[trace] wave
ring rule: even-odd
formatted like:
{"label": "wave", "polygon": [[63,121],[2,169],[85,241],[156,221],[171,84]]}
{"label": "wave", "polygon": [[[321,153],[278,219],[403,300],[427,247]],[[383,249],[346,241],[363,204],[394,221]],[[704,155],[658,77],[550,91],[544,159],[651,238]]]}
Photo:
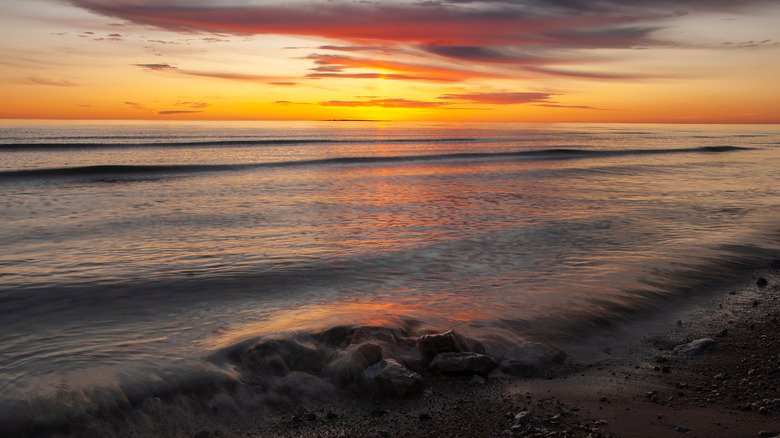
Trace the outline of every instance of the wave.
{"label": "wave", "polygon": [[[161,147],[218,147],[231,146],[235,147],[248,146],[277,146],[311,144],[346,144],[361,143],[365,144],[404,143],[450,143],[475,142],[479,139],[471,138],[405,138],[383,139],[324,139],[320,138],[256,139],[243,139],[229,140],[222,139],[216,140],[182,141],[163,141],[135,142],[119,142],[111,143],[89,142],[50,142],[28,143],[0,143],[0,151],[25,150],[44,150],[53,149],[57,150],[78,149],[105,149],[150,147],[154,148]],[[92,136],[91,139],[112,139],[121,137],[96,137]],[[146,137],[138,137],[134,139],[141,139]]]}
{"label": "wave", "polygon": [[365,164],[402,163],[414,162],[507,159],[565,159],[598,158],[617,156],[671,154],[682,153],[719,153],[746,150],[751,148],[732,146],[710,146],[708,147],[668,149],[598,150],[559,148],[528,151],[481,153],[456,153],[423,155],[340,157],[336,158],[274,162],[235,164],[182,164],[160,165],[103,165],[0,171],[0,180],[31,178],[81,177],[86,178],[137,177],[149,177],[211,172],[237,171],[241,170],[270,167]]}

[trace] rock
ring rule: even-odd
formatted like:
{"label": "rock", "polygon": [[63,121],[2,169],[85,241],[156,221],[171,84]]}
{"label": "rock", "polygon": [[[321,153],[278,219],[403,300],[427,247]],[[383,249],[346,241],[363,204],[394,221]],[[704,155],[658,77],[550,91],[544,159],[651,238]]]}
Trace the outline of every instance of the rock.
{"label": "rock", "polygon": [[269,375],[284,376],[294,371],[313,372],[322,367],[326,356],[324,351],[306,346],[290,339],[279,339],[262,341],[252,346],[245,351],[238,354],[236,358],[239,363],[253,374],[262,376]]}
{"label": "rock", "polygon": [[399,338],[393,329],[385,327],[373,326],[359,326],[348,330],[344,338],[344,342],[348,344],[359,344],[367,342],[384,342],[391,343],[396,342]]}
{"label": "rock", "polygon": [[530,421],[532,417],[532,412],[530,411],[522,411],[517,414],[514,417],[515,422],[519,424],[524,424]]}
{"label": "rock", "polygon": [[762,277],[757,280],[756,285],[761,288],[765,287],[768,285],[768,281],[764,278]]}
{"label": "rock", "polygon": [[700,354],[715,345],[716,343],[713,339],[709,338],[702,338],[686,344],[682,344],[677,346],[673,349],[673,354],[680,356],[692,356]]}
{"label": "rock", "polygon": [[500,369],[506,373],[523,377],[535,377],[551,367],[560,365],[566,360],[566,354],[562,351],[554,347],[533,343],[527,343],[515,347],[507,352],[504,356],[500,364]]}
{"label": "rock", "polygon": [[433,360],[430,367],[434,370],[445,373],[460,374],[466,373],[471,374],[486,375],[498,366],[491,357],[481,354],[469,352],[446,352],[437,354]]}
{"label": "rock", "polygon": [[365,344],[351,345],[344,350],[338,353],[326,366],[323,371],[323,375],[333,380],[337,385],[344,386],[349,384],[364,370],[374,364],[382,360],[383,354],[380,346],[372,343],[363,343]]}
{"label": "rock", "polygon": [[212,438],[214,435],[211,429],[205,428],[199,430],[192,435],[192,438]]}
{"label": "rock", "polygon": [[688,432],[691,430],[685,426],[679,425],[675,428],[675,431],[680,432]]}
{"label": "rock", "polygon": [[504,437],[509,437],[513,436],[513,432],[511,430],[505,429],[507,430],[502,431],[501,436]]}
{"label": "rock", "polygon": [[441,353],[456,352],[472,352],[481,354],[485,353],[484,345],[475,340],[464,337],[451,330],[444,333],[424,335],[418,339],[417,344],[418,348],[421,353],[429,358]]}
{"label": "rock", "polygon": [[362,379],[367,383],[367,386],[376,386],[380,392],[384,394],[405,397],[413,395],[420,392],[424,387],[424,381],[420,375],[406,368],[402,365],[392,359],[385,359],[364,370],[361,374]]}
{"label": "rock", "polygon": [[475,375],[470,379],[471,380],[467,383],[472,386],[481,386],[486,384],[486,380],[481,376],[479,375]]}

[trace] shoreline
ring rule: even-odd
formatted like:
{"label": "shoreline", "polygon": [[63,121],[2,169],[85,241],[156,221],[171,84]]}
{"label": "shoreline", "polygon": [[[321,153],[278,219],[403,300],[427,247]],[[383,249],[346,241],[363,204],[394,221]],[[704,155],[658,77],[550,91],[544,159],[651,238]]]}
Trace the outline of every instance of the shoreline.
{"label": "shoreline", "polygon": [[[559,345],[568,356],[564,360],[554,354],[558,348],[532,344],[527,351],[551,352],[529,373],[523,359],[506,362],[511,353],[486,352],[479,342],[451,332],[398,339],[390,328],[374,327],[335,327],[315,336],[320,346],[315,348],[286,339],[244,344],[214,358],[236,374],[219,381],[210,375],[175,378],[169,389],[138,393],[134,398],[109,402],[90,412],[68,414],[69,403],[55,408],[62,411],[60,421],[11,425],[10,437],[65,437],[154,436],[184,438],[295,437],[307,438],[388,437],[651,437],[684,435],[691,437],[780,437],[780,260],[768,268],[748,271],[738,280],[710,288],[685,300],[669,300],[660,308],[640,318],[615,320],[585,341]],[[465,372],[449,373],[432,365],[444,350],[493,359],[486,367],[482,361]],[[424,377],[388,389],[377,376],[390,361],[411,374],[414,369]],[[674,347],[709,338],[699,355],[675,355]]]}
{"label": "shoreline", "polygon": [[[681,319],[660,333],[637,333],[635,339],[622,345],[605,345],[607,358],[590,364],[567,363],[545,377],[525,378],[490,377],[483,383],[468,376],[426,375],[426,388],[421,394],[407,398],[381,397],[312,398],[299,401],[296,406],[261,412],[249,417],[215,416],[205,425],[179,434],[198,438],[219,437],[430,437],[435,436],[490,437],[651,437],[666,436],[707,437],[780,437],[780,377],[780,272],[774,267],[754,271],[740,282],[714,294],[702,304],[683,311]],[[708,337],[714,341],[711,347],[694,356],[680,356],[673,353],[674,346]],[[756,283],[762,278],[768,282],[763,287]]]}

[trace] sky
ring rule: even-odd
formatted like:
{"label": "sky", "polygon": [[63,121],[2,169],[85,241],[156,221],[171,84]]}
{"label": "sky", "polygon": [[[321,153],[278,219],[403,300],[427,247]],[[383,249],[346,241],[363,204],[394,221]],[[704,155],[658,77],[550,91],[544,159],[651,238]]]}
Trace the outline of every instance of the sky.
{"label": "sky", "polygon": [[335,119],[673,123],[780,123],[780,3],[775,0],[435,0],[286,0],[1,0],[0,11],[0,119],[321,120]]}

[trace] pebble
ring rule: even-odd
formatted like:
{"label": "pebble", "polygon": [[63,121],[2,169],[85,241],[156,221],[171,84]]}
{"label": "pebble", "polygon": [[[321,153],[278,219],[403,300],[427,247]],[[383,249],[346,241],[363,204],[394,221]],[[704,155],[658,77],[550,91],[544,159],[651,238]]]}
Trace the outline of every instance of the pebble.
{"label": "pebble", "polygon": [[470,380],[468,383],[472,386],[481,386],[486,384],[486,380],[481,376],[477,375],[474,375]]}
{"label": "pebble", "polygon": [[673,353],[678,356],[692,356],[697,355],[701,353],[707,349],[711,347],[716,343],[713,339],[709,338],[702,338],[686,344],[682,344],[677,346],[673,349]]}
{"label": "pebble", "polygon": [[512,431],[508,429],[502,431],[501,436],[504,437],[510,437],[514,435]]}
{"label": "pebble", "polygon": [[679,425],[674,429],[678,432],[688,432],[691,430],[685,426]]}
{"label": "pebble", "polygon": [[529,411],[522,411],[515,415],[514,420],[518,423],[524,423],[528,422],[531,418],[531,412]]}

